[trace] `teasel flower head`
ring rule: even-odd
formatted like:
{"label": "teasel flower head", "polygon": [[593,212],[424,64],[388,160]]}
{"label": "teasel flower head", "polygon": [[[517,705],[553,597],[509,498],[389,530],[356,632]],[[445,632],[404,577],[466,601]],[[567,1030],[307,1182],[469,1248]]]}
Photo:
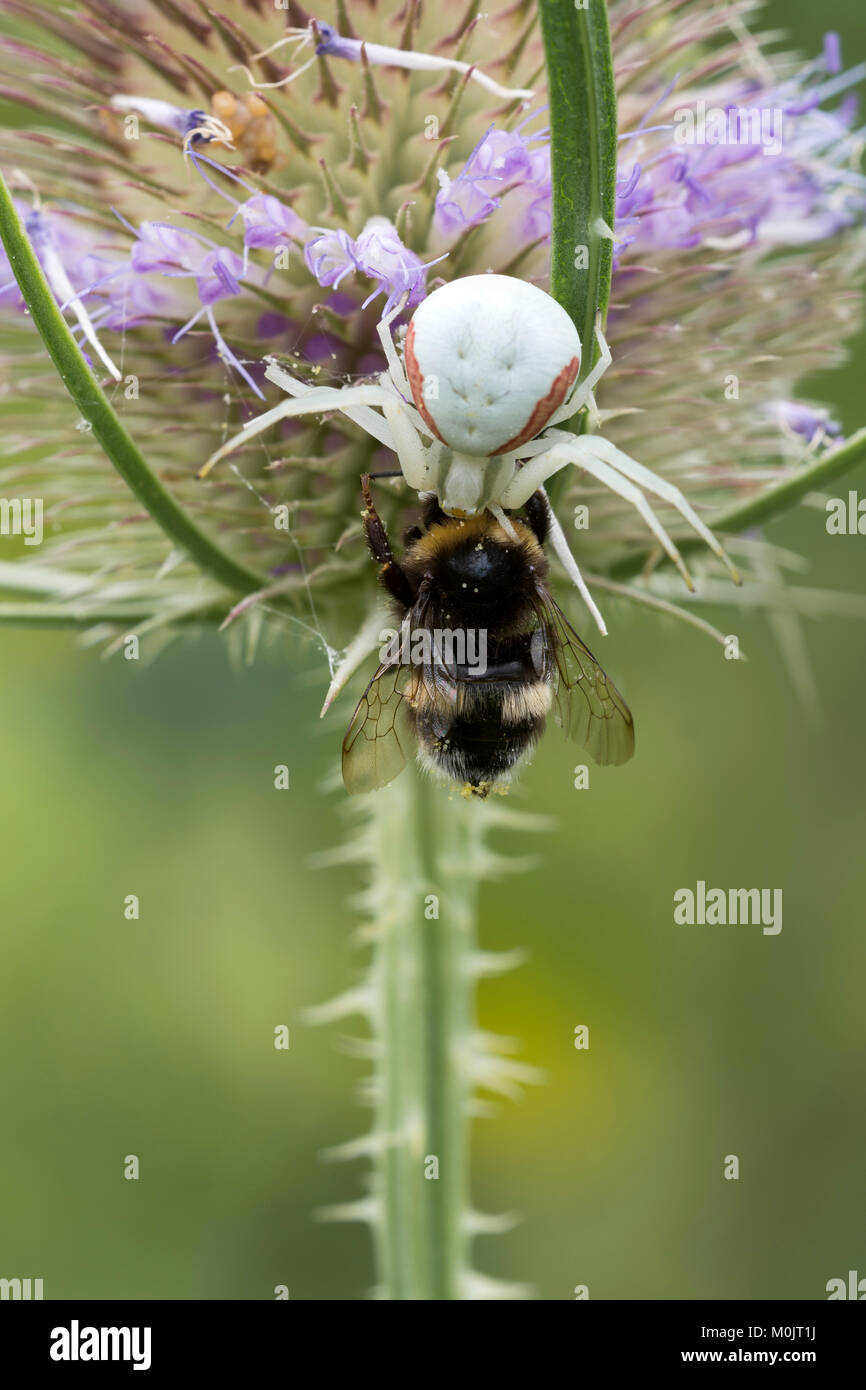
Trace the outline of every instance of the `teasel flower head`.
{"label": "teasel flower head", "polygon": [[[3,5],[5,86],[20,115],[2,134],[2,161],[43,270],[96,371],[114,379],[114,405],[178,503],[252,579],[231,624],[256,633],[312,628],[332,664],[372,606],[375,580],[360,536],[358,475],[390,464],[387,451],[340,416],[289,422],[252,442],[204,481],[196,473],[217,445],[276,396],[262,369],[271,355],[312,384],[344,385],[385,367],[374,327],[396,305],[407,315],[436,284],[491,269],[548,287],[551,183],[542,50],[531,7],[519,4],[491,18],[472,4],[366,6],[320,13],[263,3],[115,5],[95,0],[74,14],[53,6]],[[846,73],[834,36],[812,63],[766,49],[747,29],[751,3],[719,7],[696,1],[644,10],[622,3],[610,6],[620,119],[613,285],[607,331],[614,360],[598,391],[604,432],[621,448],[675,483],[708,518],[759,493],[838,436],[796,392],[802,376],[838,362],[858,321],[866,185],[858,166],[857,71]],[[59,563],[58,600],[79,576],[78,609],[102,610],[116,575],[152,630],[225,601],[225,588],[196,569],[137,508],[76,423],[40,350],[10,269],[0,268],[5,394],[27,404],[7,437],[5,458],[19,488],[45,497],[49,523],[39,565]],[[592,522],[580,535],[581,562],[600,575],[647,542],[640,517],[600,483],[575,472],[556,497],[561,518],[584,503]],[[395,526],[415,501],[403,484],[383,487],[382,513]],[[707,136],[708,123],[747,112],[734,138]],[[677,602],[682,597],[663,574],[631,584],[643,597],[660,584]]]}

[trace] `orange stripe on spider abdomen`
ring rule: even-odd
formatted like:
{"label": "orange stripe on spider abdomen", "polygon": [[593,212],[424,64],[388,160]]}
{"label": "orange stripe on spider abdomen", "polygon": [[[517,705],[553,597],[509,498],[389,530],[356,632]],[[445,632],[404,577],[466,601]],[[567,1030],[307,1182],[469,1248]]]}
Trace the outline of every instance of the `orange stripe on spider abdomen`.
{"label": "orange stripe on spider abdomen", "polygon": [[524,428],[501,447],[496,453],[504,454],[533,439],[541,430],[565,399],[578,374],[580,366],[580,358],[576,355],[560,372],[554,380],[549,392],[537,402]]}
{"label": "orange stripe on spider abdomen", "polygon": [[414,352],[414,336],[415,326],[414,322],[410,322],[406,336],[404,348],[404,360],[409,381],[416,407],[427,425],[440,442],[445,443],[427,408],[423,393],[424,377]]}

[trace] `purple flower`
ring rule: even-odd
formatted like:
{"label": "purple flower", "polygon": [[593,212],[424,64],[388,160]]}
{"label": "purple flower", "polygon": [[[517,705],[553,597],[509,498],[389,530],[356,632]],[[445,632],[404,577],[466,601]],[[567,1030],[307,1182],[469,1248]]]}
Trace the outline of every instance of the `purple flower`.
{"label": "purple flower", "polygon": [[348,274],[357,269],[357,263],[354,254],[354,244],[350,236],[343,230],[330,231],[326,229],[318,229],[321,233],[306,244],[304,254],[305,264],[321,286],[336,286]]}
{"label": "purple flower", "polygon": [[738,82],[724,102],[708,111],[701,105],[673,109],[673,137],[649,139],[649,132],[638,133],[643,149],[639,183],[631,189],[624,210],[628,239],[641,248],[705,245],[714,250],[754,242],[769,248],[805,244],[825,238],[860,219],[866,206],[866,181],[855,168],[856,134],[850,129],[856,113],[851,102],[827,112],[821,104],[847,89],[863,76],[864,66],[842,75],[838,39],[829,35],[823,57],[783,84],[762,89],[754,82]]}
{"label": "purple flower", "polygon": [[310,228],[292,209],[271,194],[258,193],[239,206],[244,225],[244,245],[251,249],[275,249],[279,246],[286,245],[293,241],[303,241],[309,234]]}
{"label": "purple flower", "polygon": [[[86,301],[88,322],[113,331],[131,328],[161,316],[170,317],[177,312],[177,298],[134,269],[131,258],[124,249],[102,244],[86,224],[44,208],[34,209],[16,200],[16,206],[58,302],[66,309],[74,307],[73,294],[78,301],[77,316]],[[0,306],[23,308],[23,301],[5,255],[0,250]]]}
{"label": "purple flower", "polygon": [[377,283],[378,289],[365,300],[365,305],[379,293],[388,292],[383,314],[387,314],[403,295],[408,295],[407,307],[413,307],[424,298],[427,266],[422,263],[418,256],[404,246],[394,226],[384,217],[370,218],[355,243],[354,252],[358,269]]}
{"label": "purple flower", "polygon": [[132,251],[132,269],[139,274],[159,274],[168,278],[191,278],[195,280],[200,307],[173,336],[172,342],[177,343],[204,315],[208,322],[219,356],[246,381],[256,395],[262,398],[262,391],[222,336],[214,316],[213,305],[222,299],[240,296],[242,292],[241,278],[248,274],[246,258],[200,235],[164,222],[144,222],[135,233],[136,241]]}
{"label": "purple flower", "polygon": [[801,402],[789,400],[769,401],[765,407],[765,414],[782,428],[798,435],[810,444],[817,437],[838,438],[842,433],[841,425],[831,417],[826,409]]}
{"label": "purple flower", "polygon": [[132,268],[139,273],[155,272],[171,277],[194,277],[202,305],[209,306],[223,298],[241,294],[240,280],[247,269],[243,258],[228,248],[220,246],[195,233],[177,228],[170,223],[144,222],[137,231],[137,240],[132,251]]}
{"label": "purple flower", "polygon": [[[92,279],[92,262],[100,243],[91,227],[74,217],[60,214],[52,210],[32,206],[16,199],[15,205],[44,271],[52,261],[59,261],[74,290],[83,292]],[[23,304],[15,279],[4,252],[0,249],[0,301],[9,304]]]}
{"label": "purple flower", "polygon": [[[51,290],[62,309],[71,311],[77,321],[76,333],[88,343],[93,355],[87,358],[92,364],[94,355],[117,381],[121,373],[97,336],[96,323],[110,311],[105,307],[93,315],[82,301],[90,292],[94,263],[104,269],[105,261],[93,255],[96,244],[93,234],[86,226],[49,215],[41,206],[26,206],[16,201],[15,205]],[[0,303],[22,309],[24,304],[7,259],[3,255],[0,259]],[[104,271],[108,278],[123,266]]]}
{"label": "purple flower", "polygon": [[116,94],[111,99],[110,104],[116,111],[140,114],[152,125],[175,132],[185,140],[188,136],[192,136],[192,143],[208,143],[215,138],[220,138],[219,123],[207,112],[199,108],[188,109],[176,106],[163,100],[122,94]]}
{"label": "purple flower", "polygon": [[129,261],[112,267],[94,258],[87,263],[93,274],[88,290],[81,295],[93,295],[103,302],[101,325],[113,331],[120,331],[133,328],[161,318],[171,320],[178,312],[177,296],[153,279],[134,271]]}
{"label": "purple flower", "polygon": [[[857,169],[856,103],[849,99],[830,112],[821,104],[846,91],[866,73],[866,64],[843,75],[837,36],[828,35],[823,56],[795,77],[765,91],[754,82],[738,81],[713,110],[675,106],[674,83],[648,109],[639,127],[621,138],[628,141],[628,160],[618,170],[614,262],[618,268],[627,247],[642,255],[656,248],[706,247],[714,251],[757,242],[768,248],[809,244],[861,220],[866,210],[866,179]],[[438,232],[449,239],[466,228],[488,220],[506,203],[517,242],[532,242],[549,231],[551,192],[549,146],[531,147],[541,136],[523,136],[520,126],[513,132],[489,129],[473,149],[462,171],[453,180],[442,172],[433,221]],[[646,121],[660,109],[672,119],[649,128]]]}
{"label": "purple flower", "polygon": [[338,56],[346,58],[352,61],[359,61],[361,46],[360,41],[342,37],[332,25],[317,20],[316,28],[318,35],[315,51],[318,56]]}
{"label": "purple flower", "polygon": [[377,282],[377,288],[364,302],[365,306],[380,293],[387,292],[383,314],[388,313],[404,295],[408,295],[407,306],[412,308],[424,297],[426,272],[429,267],[420,261],[419,257],[404,246],[393,224],[383,217],[374,217],[369,220],[356,240],[342,230],[330,231],[320,228],[320,235],[312,239],[305,248],[305,260],[309,270],[322,286],[337,286],[353,270]]}
{"label": "purple flower", "polygon": [[[247,249],[273,249],[307,239],[310,231],[308,224],[289,207],[274,195],[254,191],[246,181],[199,152],[190,154],[193,165],[206,184],[219,196],[233,205],[236,210],[226,226],[230,229],[239,214],[244,224],[244,244]],[[241,202],[210,177],[207,168],[212,168],[249,192],[251,196]]]}
{"label": "purple flower", "polygon": [[440,191],[436,198],[434,224],[442,235],[452,235],[485,220],[501,206],[502,194],[513,185],[532,196],[524,200],[534,213],[530,236],[543,234],[550,224],[550,164],[548,147],[533,151],[530,146],[539,136],[522,136],[519,126],[515,131],[497,130],[491,126],[474,148],[462,171],[453,181],[440,170]]}

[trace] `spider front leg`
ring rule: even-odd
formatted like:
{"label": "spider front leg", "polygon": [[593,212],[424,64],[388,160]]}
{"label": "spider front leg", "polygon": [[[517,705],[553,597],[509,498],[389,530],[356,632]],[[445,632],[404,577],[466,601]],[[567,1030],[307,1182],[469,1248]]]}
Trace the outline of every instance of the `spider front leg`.
{"label": "spider front leg", "polygon": [[[409,403],[403,401],[389,382],[389,376],[383,375],[377,385],[355,388],[343,387],[343,404],[339,409],[350,419],[397,454],[403,476],[414,490],[420,491],[429,487],[431,473],[426,449],[421,440],[416,423],[420,418]],[[312,388],[297,380],[270,358],[266,377],[297,398],[330,388]],[[353,404],[346,396],[354,390],[371,392],[368,399],[382,410],[384,419],[367,405]],[[400,309],[399,305],[384,322],[388,323]]]}
{"label": "spider front leg", "polygon": [[377,332],[387,361],[389,375],[395,387],[408,402],[412,399],[411,387],[400,359],[391,332],[391,325],[404,309],[409,297],[407,293],[402,296],[398,302],[377,324]]}
{"label": "spider front leg", "polygon": [[599,351],[599,359],[582,383],[578,386],[569,400],[556,412],[548,423],[548,427],[554,426],[564,420],[568,419],[587,406],[593,418],[597,418],[598,413],[593,390],[612,362],[612,355],[602,329],[601,314],[597,313],[595,325],[595,336]]}
{"label": "spider front leg", "polygon": [[[386,421],[368,406],[345,407],[342,413],[387,447],[393,449],[393,438]],[[265,374],[267,379],[277,385],[289,395],[298,398],[318,389],[294,377],[273,358],[268,357],[264,359],[268,364]]]}
{"label": "spider front leg", "polygon": [[221,446],[200,469],[197,476],[203,479],[220,460],[283,419],[339,411],[397,454],[403,474],[410,486],[416,491],[428,488],[431,474],[424,445],[409,413],[410,409],[394,392],[376,383],[339,387],[307,387],[293,378],[275,363],[271,362],[265,375],[289,393],[290,398],[251,420],[240,432]]}
{"label": "spider front leg", "polygon": [[392,433],[392,447],[398,458],[402,472],[410,488],[417,492],[430,491],[433,475],[430,459],[431,452],[435,451],[435,445],[428,450],[423,443],[419,433],[409,414],[408,409],[398,397],[385,392],[388,399],[382,409]]}
{"label": "spider front leg", "polygon": [[353,387],[315,387],[293,396],[248,422],[238,434],[221,446],[207,461],[199,471],[198,477],[204,478],[221,459],[283,419],[300,417],[304,415],[343,411],[348,415],[353,408],[377,406],[384,411],[386,406],[393,406],[394,398],[379,385],[369,384]]}
{"label": "spider front leg", "polygon": [[584,600],[602,635],[607,636],[607,626],[584,580],[576,560],[572,553],[565,535],[544,489],[540,488],[526,502],[526,519],[540,545],[544,546],[548,539],[569,577],[573,581]]}
{"label": "spider front leg", "polygon": [[[742,582],[739,573],[721,544],[695,511],[680,489],[619,449],[610,441],[598,435],[582,436],[579,442],[585,452],[589,451],[630,480],[674,507],[725,566],[734,582],[738,585]],[[565,434],[563,440],[570,442],[573,437]],[[554,437],[561,432],[554,431]]]}
{"label": "spider front leg", "polygon": [[564,434],[548,451],[533,458],[517,473],[501,499],[503,505],[510,508],[522,506],[533,492],[555,473],[569,464],[582,468],[635,507],[680,572],[688,588],[693,591],[694,584],[678,549],[662,525],[640,488],[632,479],[636,477],[652,491],[673,503],[727,565],[737,579],[736,572],[719,544],[678,491],[605,440],[592,435],[577,437]]}

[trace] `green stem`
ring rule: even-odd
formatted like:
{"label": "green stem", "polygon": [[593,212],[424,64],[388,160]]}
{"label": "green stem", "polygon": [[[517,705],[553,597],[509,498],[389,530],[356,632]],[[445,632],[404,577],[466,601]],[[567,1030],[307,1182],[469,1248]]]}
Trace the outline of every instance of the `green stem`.
{"label": "green stem", "polygon": [[378,1049],[376,1190],[381,1204],[375,1232],[382,1295],[390,1300],[460,1300],[468,1267],[469,1103],[473,1083],[470,1071],[474,999],[472,964],[477,873],[473,872],[481,832],[475,807],[455,803],[411,767],[395,784],[371,798],[372,848],[378,936],[371,981],[376,1002],[374,1031]]}
{"label": "green stem", "polygon": [[597,311],[606,316],[611,284],[612,244],[610,238],[615,216],[617,152],[617,108],[606,0],[588,0],[587,8],[577,8],[571,0],[540,0],[539,9],[547,65],[552,185],[551,294],[570,314],[579,332],[583,351],[581,375],[587,375],[597,356],[594,328]]}
{"label": "green stem", "polygon": [[6,183],[0,173],[0,236],[13,272],[36,327],[66,389],[119,474],[171,541],[189,554],[200,569],[234,592],[251,593],[265,586],[267,580],[225,554],[188,516],[156,477],[121,422],[89,368],[57,304],[15,208]]}
{"label": "green stem", "polygon": [[[866,459],[866,427],[837,447],[826,450],[807,466],[793,471],[771,487],[709,520],[710,528],[719,535],[736,535],[765,524],[789,510],[810,492],[819,490]],[[641,572],[656,551],[642,550],[624,554],[613,562],[608,571],[611,576],[625,578]],[[703,548],[705,543],[695,534],[676,539],[679,550],[688,552]],[[667,563],[667,555],[662,555],[658,563]]]}
{"label": "green stem", "polygon": [[[595,333],[596,314],[606,321],[612,279],[612,233],[615,221],[618,124],[615,81],[606,0],[586,0],[586,8],[579,8],[570,0],[538,0],[547,73],[551,148],[552,212],[550,293],[570,314],[579,334],[582,349],[581,380],[599,357]],[[548,495],[555,508],[564,486],[563,470],[548,483]],[[579,435],[588,427],[586,410],[569,420],[567,428]]]}

